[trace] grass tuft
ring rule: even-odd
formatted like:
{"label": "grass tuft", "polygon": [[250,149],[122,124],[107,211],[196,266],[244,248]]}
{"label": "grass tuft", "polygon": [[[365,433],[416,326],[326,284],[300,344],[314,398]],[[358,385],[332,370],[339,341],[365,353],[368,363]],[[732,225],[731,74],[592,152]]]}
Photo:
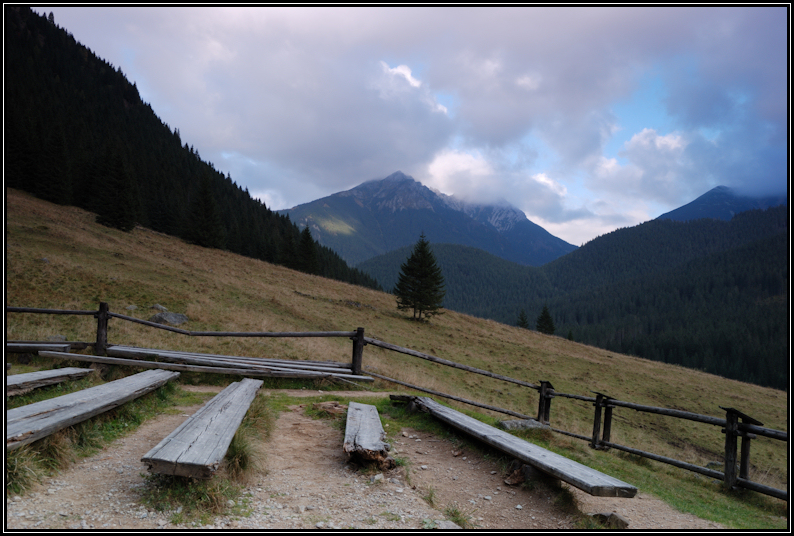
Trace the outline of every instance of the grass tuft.
{"label": "grass tuft", "polygon": [[[210,480],[197,480],[192,478],[169,475],[147,474],[144,478],[144,486],[142,494],[142,503],[158,511],[173,511],[171,522],[175,524],[193,522],[201,524],[209,523],[213,516],[229,513],[238,505],[242,486],[233,482],[227,478],[214,478]],[[235,507],[229,505],[230,500],[235,502]]]}
{"label": "grass tuft", "polygon": [[263,394],[258,394],[252,402],[245,417],[233,437],[225,457],[226,469],[233,480],[241,482],[247,482],[253,474],[258,472],[264,467],[264,455],[257,447],[264,440],[270,437],[275,421],[275,417],[268,406],[267,399]]}
{"label": "grass tuft", "polygon": [[39,454],[36,450],[29,445],[23,445],[23,446],[8,452],[6,458],[6,487],[7,493],[21,494],[28,490],[32,485],[40,481],[42,476],[42,466]]}
{"label": "grass tuft", "polygon": [[445,507],[443,512],[446,518],[459,526],[463,529],[471,529],[475,528],[471,513],[463,509],[456,503],[451,503]]}
{"label": "grass tuft", "polygon": [[436,493],[435,489],[431,486],[427,486],[423,493],[422,498],[432,507],[436,507]]}

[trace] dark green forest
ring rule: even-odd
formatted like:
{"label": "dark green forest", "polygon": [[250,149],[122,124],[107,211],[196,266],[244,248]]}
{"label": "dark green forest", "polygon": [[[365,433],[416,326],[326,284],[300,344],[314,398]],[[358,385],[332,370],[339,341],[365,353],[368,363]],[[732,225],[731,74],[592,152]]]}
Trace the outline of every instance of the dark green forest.
{"label": "dark green forest", "polygon": [[97,222],[128,231],[137,224],[206,247],[219,248],[265,261],[372,288],[379,288],[377,282],[366,274],[347,265],[335,252],[304,235],[289,219],[270,210],[211,163],[203,161],[195,148],[181,139],[178,128],[164,124],[148,104],[142,101],[134,82],[130,82],[119,69],[97,57],[64,28],[23,6],[4,6],[5,186],[19,189],[55,203],[78,206],[97,214]]}
{"label": "dark green forest", "polygon": [[[788,390],[790,344],[788,207],[780,207],[738,213],[730,222],[709,219],[681,222],[654,220],[632,228],[621,229],[595,239],[575,251],[541,267],[528,267],[514,264],[477,249],[447,244],[431,245],[446,281],[445,308],[517,326],[523,309],[527,318],[536,319],[546,304],[552,316],[556,335],[613,351],[689,367],[740,380]],[[358,266],[375,276],[387,290],[395,283],[396,273],[409,252],[406,248],[364,262]]]}

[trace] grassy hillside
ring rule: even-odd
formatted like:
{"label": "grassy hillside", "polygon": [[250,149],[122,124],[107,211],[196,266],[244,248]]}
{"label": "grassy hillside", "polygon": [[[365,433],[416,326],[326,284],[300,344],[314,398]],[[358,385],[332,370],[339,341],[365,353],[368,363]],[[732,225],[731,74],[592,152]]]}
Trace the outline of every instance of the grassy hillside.
{"label": "grassy hillside", "polygon": [[[788,429],[787,393],[725,379],[697,371],[622,355],[450,311],[427,324],[414,323],[397,311],[393,295],[305,274],[219,250],[202,248],[140,227],[128,234],[94,224],[94,215],[77,208],[53,205],[15,190],[6,189],[6,305],[68,309],[97,309],[99,300],[109,302],[111,310],[147,319],[155,302],[190,317],[189,330],[264,331],[353,330],[362,325],[368,336],[531,382],[550,380],[558,391],[590,396],[596,390],[618,399],[724,417],[719,405],[736,408],[775,429]],[[352,344],[346,339],[267,339],[193,338],[115,320],[110,321],[109,343],[295,359],[350,360]],[[368,346],[364,352],[364,367],[390,377],[529,414],[537,412],[537,392],[476,376]],[[703,465],[722,459],[723,437],[718,428],[616,409],[612,437],[615,442]],[[6,314],[7,339],[43,339],[60,333],[70,340],[94,340],[96,326],[93,318],[52,315]],[[777,487],[786,488],[788,463],[786,444],[761,438],[753,442],[751,479]],[[585,435],[592,432],[592,406],[584,403],[555,398],[551,410],[552,426]],[[602,467],[624,460],[616,452],[592,452],[582,441],[554,436],[552,447],[569,450],[580,461]],[[688,473],[661,465],[623,461],[619,477],[643,488],[639,472],[648,467],[688,486],[704,486]],[[779,525],[785,502],[772,500],[771,526]],[[721,496],[713,485],[706,494]]]}

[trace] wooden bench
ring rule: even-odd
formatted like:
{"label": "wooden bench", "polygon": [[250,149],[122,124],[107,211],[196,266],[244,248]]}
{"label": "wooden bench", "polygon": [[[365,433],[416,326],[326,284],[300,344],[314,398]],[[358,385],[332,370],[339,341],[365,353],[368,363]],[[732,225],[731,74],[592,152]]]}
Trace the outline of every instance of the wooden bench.
{"label": "wooden bench", "polygon": [[[216,374],[223,374],[260,377],[277,377],[307,379],[331,379],[365,381],[370,382],[375,381],[373,377],[331,373],[319,370],[301,370],[276,367],[229,363],[229,367],[220,365],[216,361],[213,366],[199,365],[190,365],[178,363],[167,363],[146,360],[147,357],[155,357],[170,361],[179,360],[160,356],[156,349],[148,353],[143,353],[133,359],[129,359],[57,352],[41,351],[39,356],[74,361],[79,361],[154,369],[172,370],[188,372],[206,372]],[[107,351],[108,355],[114,354],[114,347],[109,347]]]}
{"label": "wooden bench", "polygon": [[543,472],[595,496],[618,497],[635,497],[638,488],[519,438],[438,403],[428,397],[399,397],[398,399],[409,399],[421,410],[493,447],[530,465]]}
{"label": "wooden bench", "polygon": [[70,351],[72,346],[70,343],[50,342],[6,342],[6,353],[37,353],[40,351],[55,351],[66,352]]}
{"label": "wooden bench", "polygon": [[395,461],[388,454],[391,445],[383,441],[385,434],[376,407],[372,405],[363,404],[351,401],[348,407],[345,436],[343,448],[345,453],[351,456],[358,457],[367,461],[375,461],[382,470],[392,469],[395,465]]}
{"label": "wooden bench", "polygon": [[179,373],[160,370],[150,370],[87,389],[13,409],[6,411],[6,422],[7,450],[11,450],[45,437],[59,430],[86,420],[96,415],[110,410],[156,389],[168,381],[178,377]]}
{"label": "wooden bench", "polygon": [[86,369],[71,367],[56,369],[46,370],[6,376],[6,396],[13,396],[32,389],[48,385],[60,383],[67,380],[78,379],[83,377],[91,373],[93,369]]}
{"label": "wooden bench", "polygon": [[212,477],[226,453],[234,435],[263,381],[246,378],[239,382],[234,382],[208,402],[147,453],[141,460],[148,465],[151,472],[162,474],[208,479]]}
{"label": "wooden bench", "polygon": [[245,376],[266,377],[321,378],[374,382],[373,377],[352,374],[350,363],[329,362],[301,360],[288,360],[269,358],[234,356],[133,347],[118,345],[112,345],[107,348],[106,352],[108,356],[132,359],[145,359],[154,356],[163,361],[180,364],[207,368],[212,367],[250,371]]}

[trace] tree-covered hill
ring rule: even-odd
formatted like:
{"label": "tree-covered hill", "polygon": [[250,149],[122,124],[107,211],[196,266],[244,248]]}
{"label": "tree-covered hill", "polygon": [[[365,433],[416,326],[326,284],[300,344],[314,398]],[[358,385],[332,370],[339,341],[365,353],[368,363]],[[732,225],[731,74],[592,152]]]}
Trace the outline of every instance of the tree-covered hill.
{"label": "tree-covered hill", "polygon": [[376,288],[378,284],[367,275],[348,266],[335,252],[301,236],[300,231],[288,218],[272,211],[210,163],[202,160],[197,150],[181,138],[178,130],[163,123],[148,104],[142,101],[134,82],[130,82],[120,70],[97,57],[64,28],[22,6],[4,6],[5,181],[8,187],[20,188],[46,200],[62,204],[72,204],[96,213],[101,223],[124,229],[137,224],[208,247],[219,247],[240,254],[337,279]]}
{"label": "tree-covered hill", "polygon": [[[614,351],[705,370],[723,376],[785,389],[789,380],[789,276],[787,206],[741,213],[730,221],[698,220],[687,223],[655,220],[632,228],[618,230],[593,240],[576,251],[542,267],[523,267],[476,249],[447,244],[431,245],[446,281],[446,308],[515,325],[523,308],[529,318],[534,320],[546,304],[552,315],[557,334]],[[359,265],[389,290],[395,282],[400,263],[409,255],[406,248],[375,258]]]}

